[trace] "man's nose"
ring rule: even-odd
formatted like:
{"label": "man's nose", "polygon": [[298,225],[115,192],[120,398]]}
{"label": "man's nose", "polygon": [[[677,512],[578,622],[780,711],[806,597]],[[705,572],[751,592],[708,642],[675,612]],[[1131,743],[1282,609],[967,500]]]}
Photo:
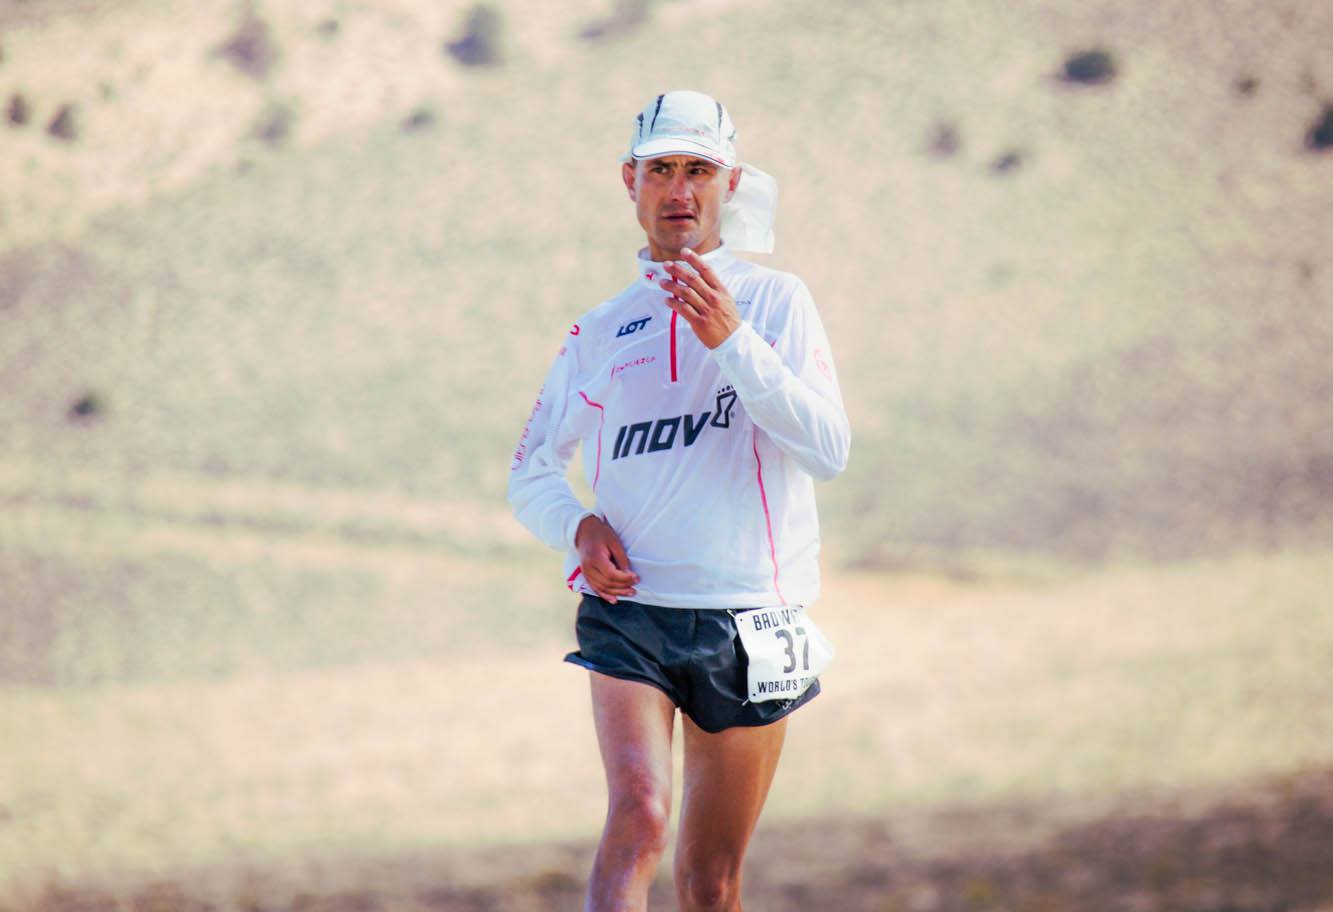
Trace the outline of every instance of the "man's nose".
{"label": "man's nose", "polygon": [[677,172],[672,177],[668,186],[668,192],[669,198],[673,201],[689,201],[691,197],[691,185],[686,175],[682,172]]}

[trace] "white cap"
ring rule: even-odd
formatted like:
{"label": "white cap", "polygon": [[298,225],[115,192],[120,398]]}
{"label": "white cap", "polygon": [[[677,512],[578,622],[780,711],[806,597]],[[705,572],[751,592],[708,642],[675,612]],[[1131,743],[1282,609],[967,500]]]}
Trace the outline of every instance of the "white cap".
{"label": "white cap", "polygon": [[630,141],[628,158],[639,160],[672,155],[695,155],[709,160],[727,169],[736,166],[735,139],[736,131],[729,114],[721,103],[701,92],[678,90],[659,94],[636,118],[635,129]]}
{"label": "white cap", "polygon": [[[728,169],[738,165],[735,149],[736,130],[729,114],[722,104],[707,94],[693,91],[678,90],[663,93],[647,105],[637,117],[625,161],[649,159],[671,155],[695,155]],[[734,251],[771,253],[774,247],[773,227],[778,199],[778,184],[772,176],[747,163],[739,163],[743,173],[734,195],[723,206],[721,232],[723,241]]]}

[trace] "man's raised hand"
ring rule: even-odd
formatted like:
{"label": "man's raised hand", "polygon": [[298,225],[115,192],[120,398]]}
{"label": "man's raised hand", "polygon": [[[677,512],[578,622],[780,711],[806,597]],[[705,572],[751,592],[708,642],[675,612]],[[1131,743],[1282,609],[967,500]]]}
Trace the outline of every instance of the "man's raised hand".
{"label": "man's raised hand", "polygon": [[740,326],[741,321],[733,299],[721,280],[703,258],[689,248],[683,248],[681,254],[689,269],[674,261],[665,262],[665,268],[675,281],[663,280],[659,285],[669,293],[666,304],[689,323],[695,334],[706,347],[713,349],[727,339]]}

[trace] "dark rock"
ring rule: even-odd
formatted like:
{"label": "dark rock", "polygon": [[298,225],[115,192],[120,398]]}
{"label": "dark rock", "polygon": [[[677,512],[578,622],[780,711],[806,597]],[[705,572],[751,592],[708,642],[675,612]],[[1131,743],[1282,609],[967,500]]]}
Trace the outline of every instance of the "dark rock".
{"label": "dark rock", "polygon": [[28,102],[22,94],[16,93],[11,97],[7,110],[8,122],[14,126],[22,126],[28,123],[31,118],[31,110]]}
{"label": "dark rock", "polygon": [[405,132],[415,132],[427,129],[435,125],[436,119],[434,112],[427,108],[423,107],[415,110],[402,122],[401,129]]}
{"label": "dark rock", "polygon": [[264,79],[269,75],[278,58],[278,50],[267,25],[252,14],[243,21],[232,36],[216,52],[226,58],[242,72],[257,79]]}
{"label": "dark rock", "polygon": [[71,422],[78,423],[89,423],[101,417],[105,411],[105,402],[97,393],[89,391],[77,398],[70,406],[68,410],[68,417]]}
{"label": "dark rock", "polygon": [[69,103],[61,106],[47,127],[48,134],[55,138],[65,142],[73,142],[79,137],[79,126],[76,119],[75,107]]}
{"label": "dark rock", "polygon": [[1108,51],[1098,49],[1094,49],[1072,54],[1065,60],[1062,80],[1068,83],[1087,85],[1097,85],[1111,82],[1117,76],[1117,69],[1114,60]]}
{"label": "dark rock", "polygon": [[462,64],[468,66],[483,66],[499,64],[502,60],[501,43],[503,21],[500,13],[488,4],[476,4],[470,11],[464,26],[464,34],[460,39],[445,44],[445,52]]}
{"label": "dark rock", "polygon": [[955,125],[948,122],[942,122],[936,125],[927,147],[929,152],[935,157],[943,159],[952,157],[959,151],[961,144],[960,136]]}
{"label": "dark rock", "polygon": [[1326,151],[1333,147],[1333,103],[1326,104],[1321,114],[1310,127],[1307,133],[1305,143],[1307,148],[1313,151]]}

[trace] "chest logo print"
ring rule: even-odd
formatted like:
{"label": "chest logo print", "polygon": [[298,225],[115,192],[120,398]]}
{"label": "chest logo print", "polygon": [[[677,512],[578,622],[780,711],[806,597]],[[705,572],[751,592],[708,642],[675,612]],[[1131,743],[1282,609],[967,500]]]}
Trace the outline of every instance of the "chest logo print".
{"label": "chest logo print", "polygon": [[683,448],[692,446],[706,427],[729,428],[737,396],[732,386],[725,386],[717,393],[714,411],[705,410],[697,415],[688,414],[633,423],[620,426],[613,448],[612,459],[663,451],[673,448],[678,438],[682,441]]}

